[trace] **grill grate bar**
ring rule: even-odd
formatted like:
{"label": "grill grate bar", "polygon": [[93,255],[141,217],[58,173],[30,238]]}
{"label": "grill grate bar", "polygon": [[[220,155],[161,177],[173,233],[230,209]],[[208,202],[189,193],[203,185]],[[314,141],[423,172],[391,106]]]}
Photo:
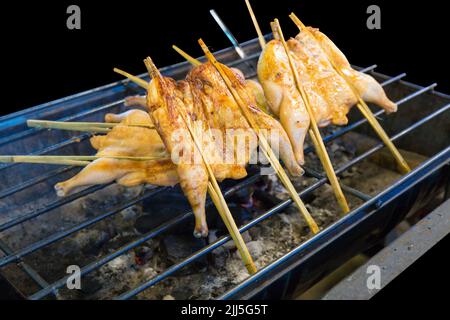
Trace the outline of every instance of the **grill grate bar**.
{"label": "grill grate bar", "polygon": [[[163,280],[190,263],[219,247],[232,239],[229,235],[225,235],[191,255],[184,260],[178,263],[173,265],[157,276],[135,288],[117,297],[118,300],[124,300],[132,297]],[[263,221],[287,207],[292,203],[292,199],[287,199],[261,215],[239,228],[239,232],[242,233],[259,223]],[[299,193],[300,198],[319,188],[322,185],[326,183],[327,179],[323,178]]]}
{"label": "grill grate bar", "polygon": [[[57,175],[69,171],[73,167],[68,167],[64,169],[58,169],[45,174],[26,181],[19,185],[5,190],[5,191],[0,192],[0,199],[25,189],[45,180],[48,179],[54,175]],[[31,155],[37,155],[44,154],[48,152],[57,150],[64,146],[68,145],[87,138],[91,135],[86,134],[61,142],[61,146],[55,145],[49,147],[43,150],[40,150],[34,153],[29,154]],[[403,73],[384,82],[380,85],[385,86],[399,80],[407,74]],[[360,72],[368,72],[374,70],[378,65],[373,65],[362,69],[361,68]],[[19,163],[10,163],[12,164],[7,164],[2,167],[0,165],[0,171],[4,168],[9,167],[21,164]]]}
{"label": "grill grate bar", "polygon": [[[80,117],[93,114],[99,111],[105,110],[119,105],[125,101],[122,99],[99,107],[83,112],[59,119],[57,121],[71,121],[75,120]],[[13,135],[9,137],[4,139],[0,139],[0,146],[7,143],[13,142],[19,139],[35,134],[39,132],[48,129],[42,128],[32,128]],[[257,52],[242,59],[228,63],[229,66],[234,66],[251,60],[259,57],[260,53],[261,52]],[[142,74],[137,76],[144,79],[147,78],[148,80],[148,74]],[[0,166],[0,170],[4,168],[15,164],[9,164]],[[128,82],[128,80],[123,80],[123,82]],[[203,57],[201,60],[205,58]]]}
{"label": "grill grate bar", "polygon": [[94,218],[81,223],[67,230],[62,231],[54,234],[49,237],[36,242],[31,245],[22,249],[17,252],[0,259],[0,268],[10,263],[17,261],[22,258],[44,247],[54,243],[72,234],[81,230],[89,227],[98,222],[114,215],[129,207],[158,193],[168,189],[167,187],[163,188],[158,188],[153,190],[130,201]]}
{"label": "grill grate bar", "polygon": [[[19,260],[23,257],[31,253],[92,225],[115,214],[111,211],[84,222],[66,231],[59,232],[16,252],[18,253],[4,252],[9,255],[0,260],[0,267]],[[82,270],[82,275],[92,272],[108,262],[141,244],[149,239],[158,235],[177,224],[192,216],[192,212],[187,212],[167,222],[109,255],[86,266]],[[145,287],[140,286],[120,296],[119,299],[132,297],[140,292],[162,280],[177,270],[226,242],[230,240],[229,235],[225,237],[193,254],[178,264],[172,266],[154,279],[150,279],[151,284],[148,282],[144,283]],[[86,189],[81,192],[55,202],[45,207],[8,222],[0,226],[0,232],[8,229],[68,203],[111,184],[101,186],[97,186]],[[55,175],[71,170],[71,166],[49,172],[45,175],[28,180],[21,184],[0,193],[0,199],[43,181]],[[43,285],[43,289],[32,295],[30,299],[39,299],[51,293],[56,293],[57,289],[63,286],[66,282],[67,276],[49,285]],[[240,230],[244,231],[278,212],[290,204],[289,199],[243,226]],[[440,114],[448,110],[449,104],[438,111],[416,123],[412,126],[395,135],[392,140],[397,139]],[[78,113],[61,119],[63,121],[71,120],[115,106],[124,101],[120,100],[82,113]],[[318,181],[300,193],[301,196],[311,192],[329,181],[320,174],[308,169],[309,174],[316,177]],[[326,137],[324,141],[329,142],[368,121],[363,119]],[[352,164],[349,163],[338,169],[336,173],[341,173],[373,153],[385,146],[381,143],[365,154],[355,158]],[[53,151],[75,142],[76,138],[72,138],[33,153],[38,154]],[[436,83],[428,87],[423,88],[399,100],[397,104],[404,103],[435,87]],[[352,188],[345,186],[348,192],[368,202],[371,197]],[[385,86],[401,79],[407,75],[403,73],[395,77],[390,78],[381,84]],[[259,56],[258,52],[242,60],[233,62],[227,65],[237,65]],[[261,177],[256,175],[244,180],[243,184],[251,184]],[[362,69],[358,68],[362,72],[369,72],[375,69],[376,65]],[[237,189],[226,190],[226,195],[236,191],[243,187],[239,182],[235,187],[241,186]],[[126,208],[142,200],[134,200],[122,206]],[[33,131],[47,129],[32,129],[18,134],[21,135]],[[81,135],[82,139],[88,139],[89,135]],[[157,188],[155,193],[164,190],[164,188]],[[382,114],[385,110],[380,110],[375,116]],[[255,74],[246,77],[250,78],[256,76]],[[211,250],[210,245],[217,245]],[[304,152],[312,152],[307,148]],[[5,166],[17,165],[13,163]],[[0,171],[5,167],[0,166]],[[4,143],[0,139],[0,144]]]}
{"label": "grill grate bar", "polygon": [[[42,288],[48,287],[48,283],[39,275],[39,273],[30,266],[21,260],[19,260],[17,264],[18,267],[23,271],[28,274],[29,277],[38,285]],[[0,241],[0,249],[4,254],[9,255],[13,253],[12,249],[5,243],[1,240]]]}
{"label": "grill grate bar", "polygon": [[[361,199],[362,200],[367,201],[371,199],[372,197],[360,191],[346,185],[341,182],[340,181],[341,188],[348,193]],[[305,174],[309,175],[319,180],[323,178],[325,178],[326,177],[315,170],[312,169],[304,166],[301,167],[305,170]]]}
{"label": "grill grate bar", "polygon": [[[84,140],[90,137],[90,134],[83,134],[77,137],[73,137],[69,139],[29,154],[30,155],[37,155],[44,154],[48,152],[55,151],[73,143]],[[66,117],[58,119],[56,121],[72,121],[84,116],[96,113],[96,112],[108,109],[116,106],[125,101],[122,99],[117,101],[107,104],[91,110]],[[44,130],[49,130],[44,128],[32,128],[14,135],[13,135],[3,142],[0,139],[0,145],[2,145],[33,134],[36,134]],[[21,164],[19,163],[11,163],[7,164],[0,164],[0,170],[6,169]],[[253,55],[242,60],[227,64],[230,66],[236,65],[244,62],[249,59],[254,58],[254,55]],[[359,71],[365,73],[373,70],[378,66],[376,65],[371,65],[371,66],[362,69]],[[252,78],[256,76],[255,72],[245,76],[247,78]],[[142,76],[138,76],[142,78],[146,78]]]}
{"label": "grill grate bar", "polygon": [[[357,121],[356,122],[334,132],[334,133],[327,136],[323,138],[324,142],[327,143],[344,134],[368,122],[367,118],[363,118]],[[403,104],[417,97],[426,92],[434,89],[438,84],[434,83],[415,92],[397,101],[396,102],[397,106]],[[385,113],[384,109],[378,111],[373,114],[377,117]],[[305,152],[312,151],[312,146],[311,146],[307,148],[306,147]]]}
{"label": "grill grate bar", "polygon": [[[250,276],[234,287],[217,298],[219,300],[229,299],[241,289],[246,287],[257,279],[261,282],[261,276],[274,270],[277,266],[303,251],[311,243],[320,241],[322,239],[326,239],[327,235],[334,231],[341,226],[348,225],[350,219],[354,219],[356,215],[368,213],[370,216],[372,207],[380,208],[393,200],[389,199],[383,200],[383,197],[397,189],[409,180],[414,180],[415,182],[419,182],[423,179],[428,177],[428,173],[421,176],[421,172],[423,169],[448,165],[448,161],[450,154],[450,146],[442,150],[428,160],[421,164],[410,173],[402,177],[386,189],[382,191],[375,197],[350,213],[343,218],[335,222],[324,230],[318,237],[311,238],[300,244],[296,247],[282,256],[268,264],[256,274]],[[263,299],[267,295],[267,291],[265,291]],[[245,299],[245,296],[238,299]]]}
{"label": "grill grate bar", "polygon": [[[4,231],[21,223],[29,220],[47,212],[51,210],[61,206],[79,198],[85,195],[89,192],[83,191],[63,199],[56,201],[48,206],[30,213],[6,223],[0,226],[0,232]],[[346,127],[335,132],[334,134],[324,137],[324,142],[327,143],[335,139],[349,131],[367,122],[367,119],[363,119],[358,121],[353,124]],[[434,84],[417,91],[397,102],[399,105],[429,90],[430,90],[436,86],[436,84]],[[98,191],[94,188],[100,188],[108,186],[106,185],[104,186],[95,186],[90,188],[94,189],[90,192]],[[305,154],[313,151],[311,146],[305,149]],[[381,110],[375,114],[376,116],[381,115],[385,110]]]}
{"label": "grill grate bar", "polygon": [[[158,275],[148,281],[143,283],[137,287],[126,292],[118,296],[116,299],[121,300],[129,299],[135,296],[141,292],[165,279],[185,266],[208,253],[219,247],[231,239],[230,235],[226,235],[191,255],[184,260],[178,263],[173,265]],[[288,199],[253,220],[240,228],[238,229],[241,233],[246,231],[258,223],[279,212],[292,203],[292,199]],[[450,103],[442,108],[436,111],[404,130],[391,137],[391,140],[394,141],[398,139],[450,109]],[[381,144],[374,147],[360,156],[354,159],[345,165],[336,170],[336,174],[340,174],[350,167],[363,160],[370,155],[382,148],[385,144]],[[327,182],[327,178],[323,178],[298,194],[302,197],[315,190]]]}
{"label": "grill grate bar", "polygon": [[19,192],[31,186],[35,185],[39,183],[47,180],[58,175],[69,171],[75,168],[74,166],[63,166],[55,170],[50,171],[44,174],[28,180],[18,185],[1,192],[0,193],[0,199],[4,198],[13,194],[17,192]]}
{"label": "grill grate bar", "polygon": [[407,74],[405,73],[401,73],[403,74],[400,74],[385,81],[381,83],[381,86],[386,86],[390,84],[398,81],[405,77],[406,77]]}
{"label": "grill grate bar", "polygon": [[[416,122],[412,125],[389,138],[393,141],[393,142],[404,136],[422,125],[431,120],[450,109],[450,104],[448,104],[429,115]],[[343,172],[350,168],[351,166],[373,154],[384,147],[384,143],[379,143],[379,144],[350,161],[337,170],[336,173],[338,174]]]}
{"label": "grill grate bar", "polygon": [[[88,134],[84,134],[77,136],[69,138],[71,139],[64,140],[60,142],[55,144],[36,151],[31,153],[28,154],[30,155],[39,155],[48,153],[57,150],[61,149],[74,143],[77,143],[86,139],[90,137],[92,135]],[[1,164],[0,166],[0,170],[2,170],[16,166],[22,164],[20,163],[9,163],[5,164]],[[41,129],[44,130],[49,130],[47,129]]]}
{"label": "grill grate bar", "polygon": [[[15,226],[52,210],[90,193],[96,191],[105,187],[112,184],[112,183],[105,185],[96,186],[86,189],[81,192],[60,200],[54,202],[50,205],[10,221],[0,226],[0,232],[6,230]],[[49,243],[40,241],[22,250],[19,255],[12,256],[8,256],[0,260],[0,267],[13,261],[17,261],[24,254],[28,254],[37,250]],[[336,133],[332,135],[333,139],[339,137]],[[342,134],[346,132],[345,128],[341,130]],[[52,237],[43,240],[51,241]],[[325,137],[324,141],[329,141],[328,137]],[[416,96],[417,92],[410,95],[411,96]],[[105,213],[104,218],[109,217]],[[406,101],[407,97],[401,100]],[[423,91],[428,88],[423,89],[418,91]],[[360,121],[360,125],[365,122]],[[57,237],[58,240],[61,238]],[[55,234],[57,236],[60,234]],[[363,197],[366,195],[362,195]],[[383,110],[379,111],[382,112]]]}
{"label": "grill grate bar", "polygon": [[[117,106],[124,102],[124,99],[120,99],[122,100],[115,101],[111,103],[94,108],[84,112],[79,113],[59,119],[59,121],[72,121],[85,116],[94,114],[98,112],[106,110]],[[0,140],[0,146],[4,144],[13,142],[17,140],[42,131],[47,130],[46,128],[31,128],[16,134],[14,134],[6,139]]]}
{"label": "grill grate bar", "polygon": [[102,185],[98,185],[84,189],[84,190],[69,196],[56,201],[40,209],[35,210],[29,213],[19,217],[11,220],[1,225],[0,226],[0,232],[4,231],[13,227],[19,224],[35,218],[52,210],[62,206],[75,200],[92,193],[102,189],[108,186],[114,184],[112,183]]}
{"label": "grill grate bar", "polygon": [[[188,211],[164,223],[143,235],[139,238],[97,261],[96,261],[80,269],[80,275],[83,276],[88,274],[98,269],[102,266],[134,248],[185,221],[185,220],[193,215],[193,211]],[[56,292],[60,288],[65,285],[68,278],[68,275],[56,281],[42,290],[30,296],[30,299],[40,299],[52,292]],[[260,174],[256,174],[229,188],[223,193],[224,197],[228,197],[241,189],[251,185],[261,178]],[[206,204],[206,207],[210,207],[213,202],[209,199]]]}

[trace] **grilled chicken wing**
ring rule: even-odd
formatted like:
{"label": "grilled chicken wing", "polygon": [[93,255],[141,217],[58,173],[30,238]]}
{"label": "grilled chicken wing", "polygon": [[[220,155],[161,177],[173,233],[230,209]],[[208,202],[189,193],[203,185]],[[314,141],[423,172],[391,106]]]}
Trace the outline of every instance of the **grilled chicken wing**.
{"label": "grilled chicken wing", "polygon": [[[236,146],[222,140],[222,145],[227,146],[226,154],[234,153],[236,159],[245,154],[242,161],[238,161],[238,165],[246,165],[251,157],[257,146],[257,140],[254,132],[243,115],[241,110],[219,74],[213,65],[209,63],[206,63],[193,69],[188,76],[187,79],[191,86],[193,94],[196,98],[198,102],[203,108],[203,113],[206,117],[210,127],[222,132],[224,137],[228,139],[233,138],[239,140],[238,135],[248,137],[250,148],[236,148]],[[245,98],[245,102],[261,130],[266,130],[268,141],[276,152],[279,148],[280,157],[285,164],[289,172],[293,175],[300,175],[304,172],[297,163],[288,137],[285,131],[278,121],[258,108],[256,98],[254,94],[255,90],[255,85],[251,82],[245,80],[241,74],[232,69],[223,66],[229,78],[234,80],[240,87],[240,96]]]}
{"label": "grilled chicken wing", "polygon": [[303,144],[309,125],[310,120],[305,106],[304,105],[300,94],[296,88],[287,57],[283,47],[279,40],[273,40],[266,44],[258,62],[257,71],[259,80],[264,90],[268,102],[273,113],[278,116],[281,123],[288,135],[294,151],[295,157],[299,164],[304,164]]}
{"label": "grilled chicken wing", "polygon": [[[298,73],[301,84],[304,89],[313,110],[315,119],[319,126],[325,126],[331,123],[337,125],[344,125],[348,123],[347,114],[352,106],[357,103],[357,98],[348,84],[334,69],[328,57],[332,57],[347,76],[363,99],[377,104],[389,112],[397,111],[397,106],[387,98],[381,86],[370,76],[352,69],[346,58],[338,48],[323,34],[316,29],[308,28],[315,36],[306,32],[302,32],[287,42],[288,49]],[[296,87],[286,52],[280,40],[274,39],[266,45],[258,61],[258,77],[264,90],[270,108],[279,118],[281,123],[288,134],[299,163],[303,164],[303,143],[310,123],[310,119],[301,96]]]}
{"label": "grilled chicken wing", "polygon": [[[373,103],[384,109],[387,113],[396,112],[398,107],[395,103],[388,99],[382,87],[374,78],[369,75],[362,73],[351,68],[350,64],[345,56],[335,44],[324,34],[317,29],[316,28],[308,27],[309,31],[312,33],[328,56],[331,57],[336,64],[351,81],[364,101]],[[300,39],[306,37],[305,33],[303,31],[295,38]]]}
{"label": "grilled chicken wing", "polygon": [[350,109],[357,101],[355,96],[343,78],[336,72],[318,43],[307,34],[303,32],[294,39],[288,40],[288,45],[296,64],[301,80],[309,99],[315,115],[316,120],[321,127],[325,126],[331,123],[335,125],[346,125],[348,122],[346,115]]}
{"label": "grilled chicken wing", "polygon": [[148,128],[132,126],[127,126],[124,124],[152,124],[149,116],[146,112],[138,110],[132,110],[119,115],[114,115],[110,114],[106,116],[107,121],[122,119],[121,121],[124,125],[115,126],[107,135],[97,136],[92,137],[90,141],[93,147],[98,151],[96,155],[105,158],[100,158],[94,161],[81,170],[78,174],[66,181],[56,184],[55,188],[59,196],[63,196],[68,194],[79,187],[91,185],[103,184],[115,181],[120,184],[126,186],[133,186],[145,183],[166,186],[171,186],[178,183],[178,177],[176,173],[176,168],[170,159],[149,161],[138,161],[122,160],[107,158],[104,156],[160,156],[165,154],[165,147],[156,131]]}
{"label": "grilled chicken wing", "polygon": [[[193,209],[196,219],[195,236],[206,236],[208,231],[205,218],[205,202],[208,179],[208,175],[202,159],[186,125],[185,120],[194,131],[198,139],[199,146],[211,166],[214,176],[220,181],[226,178],[238,179],[246,176],[245,166],[251,158],[257,146],[256,136],[249,126],[223,80],[213,65],[208,62],[192,69],[185,80],[176,82],[172,79],[163,77],[153,79],[149,85],[147,97],[148,108],[155,126],[172,158],[176,164],[181,186]],[[274,131],[278,134],[269,135],[269,142],[280,147],[280,154],[288,169],[292,174],[299,175],[303,172],[296,162],[289,140],[281,125],[274,119],[257,108],[252,88],[239,73],[224,67],[230,75],[243,87],[243,91],[250,109],[262,129]]]}
{"label": "grilled chicken wing", "polygon": [[205,205],[208,177],[203,161],[199,157],[195,143],[189,133],[189,130],[183,119],[189,119],[187,112],[192,106],[186,107],[183,93],[179,88],[175,80],[164,77],[152,79],[149,85],[147,93],[147,104],[151,116],[156,128],[175,164],[180,181],[180,185],[192,208],[196,219],[194,235],[198,237],[201,236],[206,236],[208,232],[205,215]]}
{"label": "grilled chicken wing", "polygon": [[[251,160],[257,163],[256,153],[258,142],[256,134],[250,127],[235,100],[212,63],[207,63],[193,68],[185,80],[177,82],[170,78],[156,78],[151,81],[148,88],[146,103],[149,112],[138,110],[132,110],[119,114],[107,114],[104,121],[121,123],[106,135],[93,137],[90,141],[100,158],[86,166],[82,171],[72,178],[55,186],[58,195],[62,196],[81,186],[108,183],[114,181],[122,185],[131,186],[146,183],[162,186],[180,184],[192,207],[196,219],[194,235],[198,237],[207,235],[208,231],[205,215],[205,203],[208,180],[208,175],[202,158],[186,124],[185,119],[194,131],[198,139],[199,146],[211,167],[215,178],[219,181],[229,178],[240,179],[247,175],[245,167]],[[247,81],[239,71],[229,69],[224,66],[229,77],[233,79],[241,96],[261,129],[266,131],[268,140],[275,151],[279,153],[290,173],[294,175],[301,175],[303,171],[296,161],[288,136],[278,121],[259,109],[258,105],[265,103],[263,91],[257,82]],[[170,154],[170,159],[154,161],[137,161],[112,159],[107,156],[158,156]],[[126,98],[126,105],[142,105],[142,96]],[[132,125],[143,125],[154,125],[156,130]]]}

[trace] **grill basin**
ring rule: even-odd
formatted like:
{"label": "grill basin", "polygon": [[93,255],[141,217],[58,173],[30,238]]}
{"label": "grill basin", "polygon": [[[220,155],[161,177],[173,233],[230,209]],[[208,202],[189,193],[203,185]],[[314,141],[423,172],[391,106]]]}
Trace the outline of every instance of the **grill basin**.
{"label": "grill basin", "polygon": [[[448,185],[449,177],[450,139],[449,96],[433,91],[435,85],[423,87],[399,80],[405,76],[389,77],[373,71],[375,65],[364,69],[384,84],[387,95],[400,104],[398,113],[382,118],[382,125],[400,148],[426,156],[427,160],[408,174],[375,196],[371,197],[347,186],[344,191],[363,200],[361,205],[317,235],[304,242],[221,295],[221,299],[236,298],[289,298],[298,282],[303,291],[347,259],[379,242],[390,230],[410,212],[428,203]],[[95,192],[106,192],[110,186],[96,186],[62,199],[56,198],[53,188],[54,184],[73,175],[79,169],[71,167],[56,167],[48,165],[8,164],[0,166],[1,185],[0,192],[0,275],[8,268],[17,268],[27,275],[35,290],[25,293],[9,288],[25,298],[36,299],[58,296],[58,290],[66,285],[66,275],[62,273],[50,281],[41,277],[35,265],[33,254],[107,219],[134,205],[172,191],[168,188],[149,189],[127,201],[120,201],[115,205],[73,225],[71,206],[75,201]],[[143,92],[129,81],[121,81],[109,85],[28,109],[0,118],[0,154],[91,154],[95,151],[89,146],[87,134],[69,132],[32,129],[26,127],[26,119],[41,119],[71,121],[102,121],[106,112],[124,112],[123,97]],[[160,234],[168,234],[192,218],[192,212],[180,210],[140,237],[122,245],[98,260],[82,266],[82,275],[85,276]],[[131,298],[173,275],[229,241],[229,237],[225,236],[203,247],[137,286],[117,295],[119,299]],[[221,61],[241,69],[248,79],[254,77],[259,45],[255,39],[242,45],[247,55],[247,59],[241,60],[230,47],[216,54]],[[354,109],[350,115],[350,125],[333,131],[324,138],[329,143],[351,131],[374,137],[371,129]],[[241,231],[245,231],[287,208],[291,200],[286,200],[241,226]],[[359,154],[347,163],[335,168],[339,175],[383,148],[380,143]],[[228,184],[223,188],[228,196],[255,183],[259,178],[256,173],[241,181]],[[307,167],[307,175],[317,178],[316,182],[299,191],[304,198],[327,182],[322,175]],[[186,62],[161,69],[164,75],[181,79],[190,67]],[[12,240],[18,232],[27,233],[20,243]],[[0,283],[8,284],[13,281],[0,277]],[[53,220],[61,221],[56,226],[48,222]],[[55,270],[62,271],[64,266],[55,266]],[[382,112],[373,108],[380,117]]]}

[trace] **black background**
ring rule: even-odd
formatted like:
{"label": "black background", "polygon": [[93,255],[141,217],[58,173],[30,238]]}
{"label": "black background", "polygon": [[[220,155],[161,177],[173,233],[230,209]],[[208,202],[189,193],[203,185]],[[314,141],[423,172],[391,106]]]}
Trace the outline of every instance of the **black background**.
{"label": "black background", "polygon": [[[137,1],[129,0],[116,3],[104,1],[61,0],[57,2],[44,1],[34,2],[24,1],[2,4],[0,21],[3,89],[1,115],[59,98],[118,80],[120,76],[113,73],[112,68],[116,66],[136,74],[146,71],[141,60],[149,54],[160,67],[181,61],[180,57],[170,48],[173,43],[195,56],[202,55],[196,41],[201,36],[214,51],[229,46],[229,42],[209,14],[209,9],[215,9],[240,42],[255,38],[255,32],[243,0],[211,1]],[[438,90],[449,93],[448,70],[448,13],[443,1],[423,1],[419,4],[409,1],[355,1],[279,0],[271,1],[253,0],[252,4],[264,33],[271,31],[268,24],[273,18],[278,17],[286,35],[295,35],[296,29],[287,16],[293,10],[306,24],[318,27],[332,39],[355,65],[366,66],[377,63],[380,72],[392,75],[407,72],[407,80],[423,85],[439,82]],[[434,289],[436,285],[448,283],[448,276],[439,261],[447,252],[442,242],[377,296],[375,300],[410,299],[436,298],[440,296]],[[371,3],[381,6],[382,19],[382,30],[367,30],[366,25],[366,9]],[[71,3],[81,6],[81,30],[67,30],[66,25],[66,9]]]}
{"label": "black background", "polygon": [[[208,12],[211,7],[215,9],[240,42],[255,38],[255,32],[243,0],[210,1],[140,1],[130,0],[117,2],[105,1],[60,0],[56,2],[46,1],[16,1],[1,5],[2,72],[4,96],[0,114],[5,114],[119,80],[120,76],[111,71],[115,65],[135,74],[146,71],[141,60],[150,54],[160,68],[182,60],[171,48],[171,44],[176,44],[196,57],[202,54],[196,40],[201,36],[214,51],[230,46],[228,41]],[[253,7],[264,33],[270,32],[269,22],[275,17],[279,18],[286,36],[295,35],[296,29],[287,15],[294,10],[305,23],[320,28],[341,48],[353,64],[363,66],[378,64],[378,71],[393,75],[408,72],[408,80],[424,86],[438,81],[440,91],[449,92],[448,77],[447,23],[448,15],[443,1],[423,1],[419,4],[409,1],[356,1],[278,0],[272,1],[252,0]],[[368,30],[366,26],[367,8],[371,3],[381,6],[382,30]],[[81,7],[81,30],[67,30],[66,25],[66,9],[72,3]]]}

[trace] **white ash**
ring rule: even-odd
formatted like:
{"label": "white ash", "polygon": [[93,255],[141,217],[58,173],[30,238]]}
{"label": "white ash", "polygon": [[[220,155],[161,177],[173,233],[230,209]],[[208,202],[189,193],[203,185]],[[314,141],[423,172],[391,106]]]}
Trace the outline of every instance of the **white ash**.
{"label": "white ash", "polygon": [[[73,290],[61,289],[57,298],[64,299],[111,299],[151,279],[164,271],[173,264],[181,261],[199,248],[190,248],[199,244],[193,238],[189,229],[183,235],[170,230],[164,234],[149,241],[125,254],[118,257],[82,279],[82,290]],[[52,282],[66,275],[65,270],[66,266],[73,264],[84,266],[113,252],[122,246],[142,236],[135,228],[134,224],[137,218],[145,214],[145,209],[139,203],[115,215],[31,255],[26,259],[47,281]],[[136,299],[207,299],[217,297],[249,276],[233,243],[229,241],[226,245],[218,248],[208,256],[174,274],[165,280],[139,294]],[[2,234],[2,239],[8,243],[16,250],[56,232],[66,229],[105,212],[109,209],[141,194],[145,188],[125,188],[113,185],[102,190],[66,205],[60,209],[33,220],[11,232]],[[311,236],[309,229],[295,206],[291,205],[282,212],[274,215],[244,233],[243,236],[258,268],[262,268],[293,249]],[[399,175],[365,160],[342,175],[342,181],[351,186],[372,195],[398,179]],[[307,208],[322,229],[338,219],[341,214],[331,189],[327,184],[314,191],[307,201]],[[266,186],[265,193],[282,201],[290,197],[275,175],[265,177]],[[31,286],[26,277],[12,266],[5,271],[5,275],[27,294],[36,292],[37,288]],[[340,166],[350,160],[354,154],[348,152],[350,148],[338,143],[331,143],[328,149],[333,151],[332,155],[335,166]],[[314,183],[317,179],[306,177],[291,179],[298,189],[302,189]],[[322,172],[320,162],[314,154],[309,153],[306,160],[309,166]],[[348,200],[352,209],[360,204],[361,200],[348,195]],[[259,202],[255,201],[254,217],[262,213],[268,208],[257,207]],[[210,243],[217,240],[218,231],[211,228],[209,238]]]}

